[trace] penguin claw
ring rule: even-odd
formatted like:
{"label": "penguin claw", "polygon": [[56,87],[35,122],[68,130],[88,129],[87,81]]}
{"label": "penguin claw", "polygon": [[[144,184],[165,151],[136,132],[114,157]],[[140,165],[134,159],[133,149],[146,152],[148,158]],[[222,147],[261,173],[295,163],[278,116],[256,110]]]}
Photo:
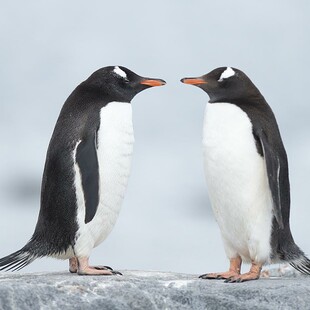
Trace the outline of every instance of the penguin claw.
{"label": "penguin claw", "polygon": [[228,278],[230,279],[227,279],[223,282],[226,283],[239,283],[240,281],[240,279],[232,278]]}
{"label": "penguin claw", "polygon": [[108,275],[122,275],[120,276],[124,275],[120,272],[112,269],[111,267],[107,266],[97,266],[93,267],[90,267],[97,270],[105,270],[110,271],[111,274]]}
{"label": "penguin claw", "polygon": [[[101,271],[106,271],[110,273],[104,273],[104,275],[110,276],[115,275],[119,275],[123,276],[123,274],[121,272],[113,270],[111,267],[107,266],[94,266],[90,267],[91,269]],[[86,275],[86,273],[78,273],[81,275]],[[92,273],[88,274],[91,275],[91,274]]]}
{"label": "penguin claw", "polygon": [[230,279],[239,275],[237,272],[227,271],[229,272],[214,273],[210,273],[204,274],[199,276],[199,278],[203,279],[216,280],[222,280],[222,279],[226,280]]}
{"label": "penguin claw", "polygon": [[240,283],[243,281],[239,279],[230,279],[229,281],[225,281],[225,283]]}
{"label": "penguin claw", "polygon": [[252,276],[248,274],[244,274],[237,277],[234,277],[226,279],[224,282],[227,283],[242,283],[248,281],[257,280],[258,278],[254,276]]}
{"label": "penguin claw", "polygon": [[97,270],[108,270],[113,271],[113,268],[112,268],[108,266],[93,266],[95,267],[91,267]]}
{"label": "penguin claw", "polygon": [[200,275],[199,278],[201,279],[205,279],[214,280],[219,279],[219,276],[218,275],[212,276],[212,274],[202,274],[204,275]]}
{"label": "penguin claw", "polygon": [[109,276],[114,275],[114,271],[112,271],[104,269],[100,269],[100,270],[92,268],[91,269],[90,267],[83,270],[78,270],[77,274],[79,275],[86,276]]}

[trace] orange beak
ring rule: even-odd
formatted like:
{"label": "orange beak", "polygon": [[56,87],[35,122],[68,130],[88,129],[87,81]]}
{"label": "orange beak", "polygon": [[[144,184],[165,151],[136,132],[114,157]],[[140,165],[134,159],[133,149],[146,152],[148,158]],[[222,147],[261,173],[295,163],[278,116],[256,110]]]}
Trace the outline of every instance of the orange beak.
{"label": "orange beak", "polygon": [[194,85],[204,84],[208,83],[203,79],[201,78],[185,78],[181,79],[181,81],[182,83]]}
{"label": "orange beak", "polygon": [[141,84],[153,87],[156,86],[162,86],[166,84],[167,83],[163,80],[159,79],[144,79],[139,83]]}

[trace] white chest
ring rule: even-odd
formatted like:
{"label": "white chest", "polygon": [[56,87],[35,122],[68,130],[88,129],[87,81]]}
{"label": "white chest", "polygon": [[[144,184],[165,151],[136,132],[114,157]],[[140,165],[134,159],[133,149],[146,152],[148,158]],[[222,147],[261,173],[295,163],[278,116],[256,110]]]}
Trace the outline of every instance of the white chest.
{"label": "white chest", "polygon": [[215,160],[218,158],[225,163],[232,160],[234,162],[240,156],[244,159],[249,157],[249,155],[255,155],[256,153],[255,145],[252,132],[252,124],[246,113],[234,104],[226,103],[217,103],[213,104],[207,104],[205,114],[203,132],[203,143],[204,149],[209,151],[205,154],[209,158]]}
{"label": "white chest", "polygon": [[252,130],[252,124],[246,113],[234,104],[224,103],[207,104],[205,115],[203,131],[203,147],[205,172],[209,195],[214,213],[221,230],[224,241],[235,251],[244,257],[259,256],[263,250],[257,250],[257,245],[253,246],[254,240],[261,240],[265,253],[269,252],[269,244],[272,214],[272,206],[264,159],[257,152]]}
{"label": "white chest", "polygon": [[109,213],[111,223],[114,214],[118,214],[125,192],[130,172],[131,160],[133,149],[134,138],[132,120],[132,113],[131,104],[119,102],[112,102],[101,110],[100,119],[100,126],[98,134],[98,149],[99,175],[100,183],[99,187],[100,205],[97,213],[99,217]]}
{"label": "white chest", "polygon": [[99,169],[99,204],[95,216],[89,223],[85,224],[85,203],[82,201],[78,201],[78,207],[79,237],[76,244],[82,254],[87,256],[89,251],[103,241],[111,231],[115,223],[119,213],[129,178],[134,139],[132,120],[132,111],[131,104],[120,102],[112,102],[100,110],[100,125],[97,137],[97,153]]}

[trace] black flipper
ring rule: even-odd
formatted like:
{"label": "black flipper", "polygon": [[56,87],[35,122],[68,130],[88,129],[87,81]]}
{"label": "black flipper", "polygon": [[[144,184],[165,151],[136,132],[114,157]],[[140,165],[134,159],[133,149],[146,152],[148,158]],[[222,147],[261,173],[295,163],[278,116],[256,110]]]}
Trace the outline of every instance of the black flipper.
{"label": "black flipper", "polygon": [[78,165],[80,170],[86,210],[85,211],[85,224],[92,220],[96,213],[99,201],[99,168],[98,164],[97,151],[97,133],[95,130],[94,133],[83,139],[79,144],[77,148],[76,155],[76,161]]}
{"label": "black flipper", "polygon": [[262,146],[264,156],[266,164],[268,179],[273,201],[273,208],[275,217],[278,224],[280,228],[284,228],[283,218],[288,217],[284,215],[285,210],[289,210],[290,206],[289,188],[288,167],[286,155],[282,148],[275,145],[271,145],[265,132],[262,130],[257,133]]}

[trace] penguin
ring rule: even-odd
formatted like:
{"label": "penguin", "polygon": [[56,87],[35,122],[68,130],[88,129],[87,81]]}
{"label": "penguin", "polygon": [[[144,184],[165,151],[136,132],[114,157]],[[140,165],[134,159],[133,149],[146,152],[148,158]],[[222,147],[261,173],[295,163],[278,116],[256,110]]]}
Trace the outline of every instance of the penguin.
{"label": "penguin", "polygon": [[121,274],[106,266],[89,266],[89,259],[91,250],[105,240],[111,231],[118,217],[129,177],[134,138],[131,101],[140,92],[151,87],[165,85],[165,81],[161,79],[145,78],[122,66],[108,66],[95,71],[90,77],[77,86],[65,102],[62,108],[49,144],[42,180],[40,210],[34,233],[28,243],[18,251],[0,259],[0,270],[19,270],[38,258],[47,256],[63,259],[69,259],[69,272],[81,275],[104,275]]}
{"label": "penguin", "polygon": [[[208,191],[214,215],[219,226],[226,254],[230,262],[229,270],[225,272],[203,274],[199,278],[206,279],[224,279],[227,283],[241,282],[258,279],[263,265],[271,263],[286,262],[304,274],[310,274],[310,261],[295,243],[291,233],[289,220],[290,210],[290,192],[288,162],[286,153],[274,113],[258,89],[244,72],[238,69],[230,67],[221,67],[199,77],[183,78],[181,82],[199,87],[209,95],[210,99],[206,106],[203,127],[203,148],[204,168]],[[241,274],[241,266],[242,262],[252,263],[249,272]]]}

